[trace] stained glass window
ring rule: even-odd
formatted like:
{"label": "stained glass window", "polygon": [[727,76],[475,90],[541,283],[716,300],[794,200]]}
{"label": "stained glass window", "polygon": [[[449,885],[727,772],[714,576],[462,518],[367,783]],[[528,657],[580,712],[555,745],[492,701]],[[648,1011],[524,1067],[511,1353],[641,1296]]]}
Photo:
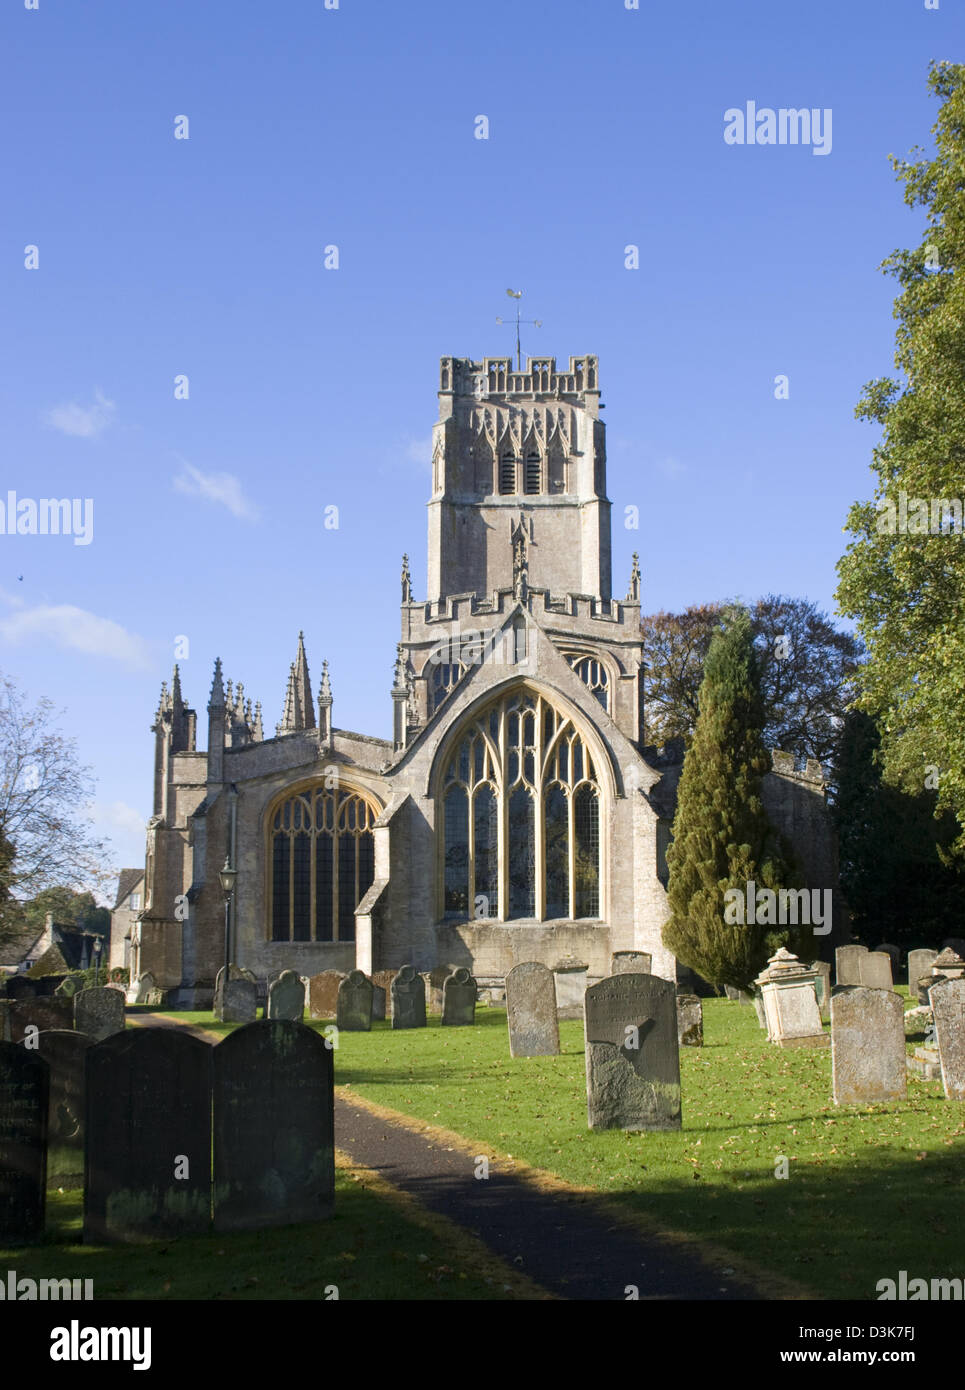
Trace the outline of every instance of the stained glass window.
{"label": "stained glass window", "polygon": [[378,812],[357,794],[318,786],[289,797],[271,813],[271,939],[275,941],[315,941],[355,940],[355,910],[374,879],[374,838],[371,830]]}

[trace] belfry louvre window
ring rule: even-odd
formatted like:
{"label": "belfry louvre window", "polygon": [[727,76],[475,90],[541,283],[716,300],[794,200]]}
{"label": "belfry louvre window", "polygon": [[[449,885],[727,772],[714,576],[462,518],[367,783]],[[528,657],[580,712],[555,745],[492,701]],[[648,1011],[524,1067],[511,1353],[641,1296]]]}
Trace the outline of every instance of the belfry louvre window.
{"label": "belfry louvre window", "polygon": [[526,457],[525,467],[524,488],[526,494],[539,494],[541,490],[541,461],[538,453],[531,453]]}
{"label": "belfry louvre window", "polygon": [[500,461],[499,474],[499,493],[505,495],[516,494],[516,460],[514,455],[510,453],[504,453]]}
{"label": "belfry louvre window", "polygon": [[505,920],[595,918],[600,916],[601,844],[600,827],[601,789],[589,749],[570,719],[543,696],[525,689],[502,697],[472,721],[452,750],[442,779],[443,912],[446,917]]}
{"label": "belfry louvre window", "polygon": [[275,941],[350,941],[355,939],[355,910],[374,879],[374,842],[372,827],[378,812],[358,795],[342,790],[331,790],[321,786],[294,795],[276,807],[270,823],[271,903],[271,939]]}

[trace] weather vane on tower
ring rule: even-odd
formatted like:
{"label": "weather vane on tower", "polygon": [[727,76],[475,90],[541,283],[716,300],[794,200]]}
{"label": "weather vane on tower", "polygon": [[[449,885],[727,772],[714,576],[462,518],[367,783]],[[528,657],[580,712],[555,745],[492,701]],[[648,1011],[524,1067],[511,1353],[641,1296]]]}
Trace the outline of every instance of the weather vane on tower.
{"label": "weather vane on tower", "polygon": [[[515,321],[517,357],[517,371],[521,371],[521,358],[520,327],[521,323],[530,323],[537,327],[542,327],[542,320],[521,320],[520,315],[520,306],[519,302],[524,291],[516,291],[512,289],[507,289],[506,294],[516,300],[516,316]],[[498,317],[496,322],[502,326],[505,322],[502,317]]]}

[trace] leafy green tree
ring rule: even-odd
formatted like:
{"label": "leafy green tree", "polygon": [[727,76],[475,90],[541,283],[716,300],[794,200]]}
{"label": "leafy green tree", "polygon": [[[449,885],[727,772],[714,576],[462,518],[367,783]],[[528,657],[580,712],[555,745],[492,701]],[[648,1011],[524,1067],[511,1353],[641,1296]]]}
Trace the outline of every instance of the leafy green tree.
{"label": "leafy green tree", "polygon": [[960,827],[959,848],[965,852],[965,548],[962,532],[962,499],[965,488],[965,66],[943,62],[930,67],[929,86],[942,102],[935,127],[936,152],[931,159],[917,148],[911,161],[891,158],[907,204],[925,208],[925,228],[917,248],[894,251],[881,267],[896,278],[902,290],[895,301],[897,328],[895,363],[901,378],[884,377],[867,383],[856,414],[882,426],[882,438],[873,452],[875,500],[853,505],[846,526],[854,537],[838,565],[840,611],[854,617],[871,654],[861,673],[861,708],[878,718],[885,780],[919,792],[937,777],[937,805],[955,814]]}
{"label": "leafy green tree", "polygon": [[712,983],[746,989],[765,963],[770,947],[795,935],[761,922],[728,921],[724,894],[729,888],[744,892],[748,883],[775,891],[794,886],[790,851],[765,814],[761,796],[762,780],[771,763],[762,739],[763,709],[760,688],[760,665],[747,610],[732,609],[725,626],[715,631],[704,665],[696,726],[680,777],[672,843],[667,853],[670,918],[663,928],[663,943],[684,964]]}

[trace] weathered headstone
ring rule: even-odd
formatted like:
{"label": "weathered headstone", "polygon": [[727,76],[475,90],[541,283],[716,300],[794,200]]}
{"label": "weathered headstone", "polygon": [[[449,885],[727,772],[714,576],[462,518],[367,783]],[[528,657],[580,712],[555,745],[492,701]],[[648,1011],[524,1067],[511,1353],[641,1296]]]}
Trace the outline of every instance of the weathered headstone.
{"label": "weathered headstone", "polygon": [[258,1005],[258,987],[257,980],[253,973],[231,963],[226,989],[224,981],[224,966],[219,970],[214,991],[213,1010],[216,1019],[223,1022],[246,1023],[256,1021]]}
{"label": "weathered headstone", "polygon": [[21,1000],[35,998],[38,992],[35,982],[22,975],[17,975],[6,980],[5,993],[6,997],[11,1000]]}
{"label": "weathered headstone", "polygon": [[748,1004],[752,1002],[752,998],[750,994],[745,991],[729,985],[724,985],[725,993],[728,1000],[742,1004]]}
{"label": "weathered headstone", "polygon": [[903,1000],[897,993],[879,988],[851,986],[836,989],[831,998],[832,1071],[834,1104],[866,1104],[905,1099],[907,1092],[907,1076]]}
{"label": "weathered headstone", "polygon": [[676,1000],[678,1032],[678,1042],[680,1046],[703,1046],[703,1036],[702,1003],[698,996],[691,994],[677,994]]}
{"label": "weathered headstone", "polygon": [[338,993],[336,1022],[339,1031],[370,1031],[372,1026],[374,986],[362,970],[355,969],[341,982]]}
{"label": "weathered headstone", "polygon": [[426,1027],[426,984],[422,976],[410,965],[403,965],[393,980],[391,986],[392,1029],[397,1029]]}
{"label": "weathered headstone", "polygon": [[316,1031],[301,1023],[281,1020],[261,1020],[237,1030],[214,1047],[214,1227],[219,1231],[254,1229],[319,1220],[332,1214],[334,1202],[334,1096],[333,1053]]}
{"label": "weathered headstone", "polygon": [[7,1011],[9,1034],[9,1041],[16,1043],[21,1042],[31,1030],[42,1031],[70,1029],[73,1023],[73,1000],[51,996],[27,998],[10,1003]]}
{"label": "weathered headstone", "polygon": [[38,1033],[37,1050],[49,1065],[47,1187],[82,1187],[84,1167],[84,1126],[86,1087],[85,1080],[86,1054],[94,1040],[85,1033],[73,1030],[55,1030]]}
{"label": "weathered headstone", "polygon": [[681,1128],[680,1078],[675,986],[654,975],[633,974],[610,977],[587,989],[585,997],[586,1072],[589,1128],[600,1129],[664,1130]]}
{"label": "weathered headstone", "polygon": [[754,982],[761,988],[769,1041],[783,1047],[826,1047],[830,1042],[822,1027],[816,992],[816,975],[782,946],[769,960],[767,966]]}
{"label": "weathered headstone", "polygon": [[474,1024],[477,993],[477,983],[466,967],[459,967],[445,980],[444,989],[442,1026],[465,1026]]}
{"label": "weathered headstone", "polygon": [[610,975],[629,973],[636,973],[649,974],[652,970],[652,955],[646,952],[631,950],[612,953]]}
{"label": "weathered headstone", "polygon": [[73,1013],[74,1029],[85,1033],[95,1042],[99,1042],[112,1035],[123,1030],[125,1026],[125,1003],[123,995],[118,991],[109,987],[94,987],[80,991],[73,996]]}
{"label": "weathered headstone", "polygon": [[953,947],[945,947],[932,964],[932,973],[936,978],[940,975],[944,978],[961,978],[965,972],[965,960]]}
{"label": "weathered headstone", "polygon": [[559,1032],[557,1019],[555,986],[553,974],[545,965],[535,962],[526,962],[516,966],[508,972],[505,978],[507,1017],[509,1033],[510,1053],[512,1057],[528,1057],[559,1054]]}
{"label": "weathered headstone", "polygon": [[554,967],[554,972],[557,1006],[557,1015],[559,1020],[583,1019],[584,999],[587,986],[588,970],[588,963],[565,959]]}
{"label": "weathered headstone", "polygon": [[205,1232],[210,1224],[211,1170],[211,1045],[180,1030],[139,1027],[126,1030],[90,1047],[87,1053],[84,1237],[88,1243],[115,1242]]}
{"label": "weathered headstone", "polygon": [[444,988],[445,982],[456,967],[444,965],[435,967],[427,976],[428,996],[428,1010],[434,1014],[442,1014],[444,1006]]}
{"label": "weathered headstone", "polygon": [[965,978],[955,978],[942,980],[933,986],[930,993],[944,1092],[948,1100],[965,1101]]}
{"label": "weathered headstone", "polygon": [[267,1018],[273,1020],[302,1022],[304,1011],[305,991],[300,976],[294,970],[284,970],[269,984]]}
{"label": "weathered headstone", "polygon": [[887,954],[891,962],[892,974],[893,981],[897,978],[901,960],[901,949],[895,944],[886,942],[878,945],[875,949],[876,952],[883,952]]}
{"label": "weathered headstone", "polygon": [[831,973],[831,966],[829,962],[821,960],[816,960],[809,966],[810,970],[815,977],[815,988],[821,1020],[826,1023],[830,1017]]}
{"label": "weathered headstone", "polygon": [[389,994],[392,982],[397,972],[393,970],[381,970],[372,973],[370,977],[373,985],[373,1022],[387,1019],[390,1001]]}
{"label": "weathered headstone", "polygon": [[39,1051],[8,1042],[0,1042],[0,1244],[29,1241],[42,1237],[44,1226],[49,1078],[49,1068]]}
{"label": "weathered headstone", "polygon": [[867,947],[855,944],[837,947],[835,953],[835,978],[837,986],[845,986],[860,985],[860,958],[867,953]]}
{"label": "weathered headstone", "polygon": [[939,952],[929,949],[921,948],[909,952],[908,959],[908,983],[910,992],[916,992],[918,988],[918,983],[921,977],[929,973],[934,962]]}
{"label": "weathered headstone", "polygon": [[759,985],[755,985],[752,998],[759,1026],[766,1031],[768,1027],[762,992]]}
{"label": "weathered headstone", "polygon": [[338,991],[342,980],[346,978],[345,973],[329,970],[311,976],[309,992],[309,1016],[313,1019],[334,1018],[337,1011]]}
{"label": "weathered headstone", "polygon": [[83,975],[77,974],[71,974],[64,978],[54,991],[56,996],[72,997],[85,988],[86,982]]}
{"label": "weathered headstone", "polygon": [[892,961],[890,953],[882,951],[868,951],[859,959],[860,981],[861,986],[870,988],[893,989]]}
{"label": "weathered headstone", "polygon": [[127,991],[127,1002],[134,1004],[146,1004],[149,996],[156,990],[156,979],[150,972],[145,972],[136,979]]}

